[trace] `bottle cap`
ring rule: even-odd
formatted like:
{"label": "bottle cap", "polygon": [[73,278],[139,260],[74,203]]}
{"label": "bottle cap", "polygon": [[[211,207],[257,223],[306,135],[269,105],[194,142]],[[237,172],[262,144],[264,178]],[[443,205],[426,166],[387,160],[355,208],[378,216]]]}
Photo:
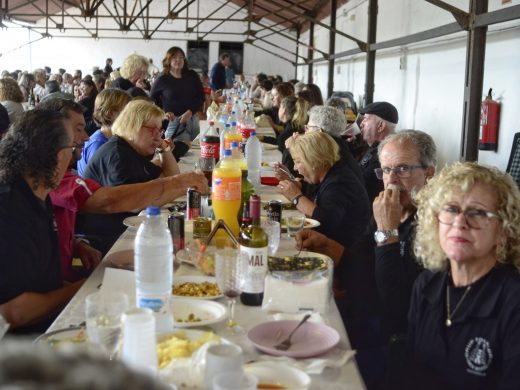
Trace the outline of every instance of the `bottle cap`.
{"label": "bottle cap", "polygon": [[223,152],[224,156],[231,156],[231,150],[229,149],[225,149]]}
{"label": "bottle cap", "polygon": [[238,142],[231,142],[231,148],[236,147],[238,147]]}
{"label": "bottle cap", "polygon": [[210,126],[214,125],[214,121],[210,121],[208,122]]}
{"label": "bottle cap", "polygon": [[225,126],[227,128],[231,127],[231,124],[230,123],[226,123]]}
{"label": "bottle cap", "polygon": [[160,208],[156,206],[148,206],[146,210],[147,217],[148,216],[153,216],[160,215]]}
{"label": "bottle cap", "polygon": [[255,136],[256,135],[256,131],[253,130],[250,134],[251,136]]}

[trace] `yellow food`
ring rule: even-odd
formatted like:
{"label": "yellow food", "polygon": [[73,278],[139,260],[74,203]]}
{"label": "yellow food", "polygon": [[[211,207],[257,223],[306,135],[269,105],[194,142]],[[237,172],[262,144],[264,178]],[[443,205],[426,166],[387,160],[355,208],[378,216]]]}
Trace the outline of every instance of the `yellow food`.
{"label": "yellow food", "polygon": [[159,366],[159,368],[163,368],[170,364],[174,359],[191,357],[194,351],[206,343],[210,341],[220,342],[220,337],[212,332],[205,332],[197,340],[189,340],[186,336],[185,332],[181,331],[173,334],[157,344],[157,351]]}
{"label": "yellow food", "polygon": [[182,322],[187,323],[200,322],[203,320],[195,315],[196,314],[190,313],[187,317],[183,319],[183,318],[176,319],[176,322]]}
{"label": "yellow food", "polygon": [[205,282],[199,283],[188,282],[174,285],[173,290],[173,295],[181,296],[198,297],[212,297],[221,295],[220,289],[216,283]]}

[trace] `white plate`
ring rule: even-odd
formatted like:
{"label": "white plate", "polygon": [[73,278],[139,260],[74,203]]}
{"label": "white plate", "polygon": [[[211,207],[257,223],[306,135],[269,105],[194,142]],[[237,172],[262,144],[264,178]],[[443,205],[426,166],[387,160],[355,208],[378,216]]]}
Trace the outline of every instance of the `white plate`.
{"label": "white plate", "polygon": [[77,348],[86,348],[87,342],[87,335],[85,327],[80,327],[76,326],[63,329],[52,331],[41,335],[33,341],[36,344],[43,344],[48,345],[54,348],[68,348],[72,347]]}
{"label": "white plate", "polygon": [[245,365],[244,367],[244,371],[257,377],[259,385],[273,385],[282,386],[283,388],[295,390],[302,390],[307,389],[310,384],[311,380],[308,374],[297,368],[285,365],[279,362],[258,362]]}
{"label": "white plate", "polygon": [[[131,228],[138,229],[142,222],[146,219],[146,215],[137,215],[139,216],[134,216],[128,217],[123,220],[123,224],[128,227]],[[165,224],[167,224],[167,220],[169,211],[166,209],[162,209],[161,212],[161,217],[164,221]]]}
{"label": "white plate", "polygon": [[[183,328],[204,326],[214,324],[220,322],[226,318],[228,314],[225,306],[217,302],[205,300],[196,300],[184,298],[174,298],[172,301],[171,306],[174,318],[174,326]],[[177,321],[181,319],[187,319],[190,315],[190,314],[201,320],[196,322],[191,322]]]}
{"label": "white plate", "polygon": [[278,146],[273,144],[266,143],[262,143],[264,150],[277,150],[278,148]]}
{"label": "white plate", "polygon": [[314,219],[309,218],[305,218],[304,227],[304,229],[309,229],[317,227],[321,225],[320,222]]}
{"label": "white plate", "polygon": [[[180,276],[178,277],[174,275],[173,282],[173,286],[178,285],[184,283],[198,283],[207,282],[216,284],[216,278],[209,276]],[[214,296],[196,297],[173,295],[173,297],[183,298],[193,300],[206,300],[211,299],[209,300],[218,299],[224,296],[221,294]]]}

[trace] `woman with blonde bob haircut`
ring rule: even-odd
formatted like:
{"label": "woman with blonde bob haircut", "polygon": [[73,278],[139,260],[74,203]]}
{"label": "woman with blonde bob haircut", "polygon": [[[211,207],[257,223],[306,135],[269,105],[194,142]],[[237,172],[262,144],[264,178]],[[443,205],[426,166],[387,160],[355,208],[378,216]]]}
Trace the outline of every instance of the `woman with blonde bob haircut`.
{"label": "woman with blonde bob haircut", "polygon": [[111,186],[143,182],[158,178],[160,176],[171,176],[180,172],[171,151],[170,143],[161,138],[163,133],[162,127],[163,111],[152,103],[145,100],[139,99],[129,102],[117,118],[112,126],[113,135],[98,151],[90,161],[85,171],[84,177],[98,181],[103,186]]}
{"label": "woman with blonde bob haircut", "polygon": [[112,126],[116,118],[124,108],[131,100],[131,96],[126,92],[122,90],[114,88],[108,88],[103,90],[96,96],[93,115],[95,122],[101,127],[92,134],[82,150],[82,154],[81,158],[77,163],[78,173],[82,177],[89,161],[97,150],[112,137]]}
{"label": "woman with blonde bob haircut", "polygon": [[365,232],[369,222],[370,214],[370,207],[365,189],[353,172],[340,157],[338,144],[330,135],[318,131],[304,134],[295,139],[289,150],[294,162],[294,166],[297,172],[302,175],[305,182],[316,185],[316,193],[312,200],[303,194],[301,187],[290,180],[282,180],[279,185],[279,190],[300,211],[309,217],[318,220],[321,225],[317,230],[322,233],[345,246],[353,244],[360,236],[359,232]]}
{"label": "woman with blonde bob haircut", "polygon": [[148,68],[149,62],[146,57],[137,54],[133,54],[125,58],[119,72],[121,75],[111,82],[111,87],[122,89],[126,91],[132,90],[135,86],[144,90],[145,85],[144,81],[148,76]]}
{"label": "woman with blonde bob haircut", "polygon": [[510,176],[497,170],[472,163],[456,163],[443,169],[438,176],[434,176],[417,195],[418,217],[415,246],[415,253],[427,270],[420,275],[414,286],[409,316],[408,342],[412,360],[418,367],[412,370],[408,364],[405,372],[415,374],[414,383],[401,388],[417,388],[426,379],[438,388],[486,389],[491,388],[517,388],[520,381],[520,236],[520,192]]}

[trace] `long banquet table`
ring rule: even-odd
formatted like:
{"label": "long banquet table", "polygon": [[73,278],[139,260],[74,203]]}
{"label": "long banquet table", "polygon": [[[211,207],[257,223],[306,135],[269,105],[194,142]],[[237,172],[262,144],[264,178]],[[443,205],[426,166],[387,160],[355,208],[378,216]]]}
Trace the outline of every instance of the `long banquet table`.
{"label": "long banquet table", "polygon": [[[116,242],[109,252],[51,326],[47,332],[65,328],[82,323],[85,319],[84,302],[87,295],[98,290],[102,284],[105,271],[109,265],[107,259],[115,253],[132,249],[136,232],[135,228],[128,228]],[[365,389],[364,385],[360,375],[354,358],[349,358],[347,362],[339,367],[326,367],[321,374],[311,374],[311,389]],[[339,332],[341,339],[340,344],[330,353],[325,356],[329,360],[347,356],[351,347],[339,313],[332,299],[328,312],[322,316],[324,323],[334,328]],[[236,321],[246,329],[265,321],[274,319],[274,314],[258,307],[248,307],[238,303],[236,307]],[[231,337],[222,334],[225,327],[225,321],[211,326],[212,330],[233,342],[238,344],[244,349],[245,361],[265,360],[270,358],[266,355],[260,354],[250,343],[245,335]],[[181,171],[187,171],[193,168],[195,162],[199,155],[199,149],[192,149],[181,160],[179,164]],[[277,255],[295,254],[294,241],[283,234]],[[201,271],[187,264],[180,264],[174,274],[174,278],[189,275],[202,275]],[[263,161],[273,162],[280,160],[280,152],[266,146],[263,156]],[[268,199],[276,196],[276,187],[262,186],[259,192],[263,199]],[[221,298],[223,305],[226,302]]]}

